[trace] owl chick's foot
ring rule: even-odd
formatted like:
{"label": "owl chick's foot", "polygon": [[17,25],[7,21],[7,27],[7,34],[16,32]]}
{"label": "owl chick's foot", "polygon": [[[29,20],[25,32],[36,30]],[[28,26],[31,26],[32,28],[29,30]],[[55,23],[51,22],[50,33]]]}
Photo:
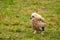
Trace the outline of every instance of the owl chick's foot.
{"label": "owl chick's foot", "polygon": [[43,32],[42,30],[41,35],[44,35],[44,31]]}
{"label": "owl chick's foot", "polygon": [[41,31],[41,35],[44,35],[44,27],[42,27],[40,33]]}
{"label": "owl chick's foot", "polygon": [[36,34],[36,30],[32,33]]}

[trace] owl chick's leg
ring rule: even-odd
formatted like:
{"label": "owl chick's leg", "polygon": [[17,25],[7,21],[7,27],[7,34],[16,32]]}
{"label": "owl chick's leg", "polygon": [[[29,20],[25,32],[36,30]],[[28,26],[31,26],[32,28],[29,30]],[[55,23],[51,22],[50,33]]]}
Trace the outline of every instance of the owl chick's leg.
{"label": "owl chick's leg", "polygon": [[32,33],[36,34],[36,30]]}
{"label": "owl chick's leg", "polygon": [[43,36],[44,32],[44,28],[46,27],[42,27],[41,33]]}

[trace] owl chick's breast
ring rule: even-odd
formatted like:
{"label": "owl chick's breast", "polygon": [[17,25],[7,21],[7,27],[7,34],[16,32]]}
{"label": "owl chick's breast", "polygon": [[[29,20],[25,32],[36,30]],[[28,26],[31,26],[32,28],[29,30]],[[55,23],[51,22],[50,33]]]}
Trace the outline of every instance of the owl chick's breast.
{"label": "owl chick's breast", "polygon": [[32,26],[34,30],[40,31],[41,26],[42,27],[45,27],[45,23],[41,21],[37,20],[39,19],[36,19],[32,20]]}
{"label": "owl chick's breast", "polygon": [[33,29],[39,31],[40,29],[39,30],[40,24],[39,26],[39,21],[36,20],[38,19],[34,19],[33,21],[32,19],[32,25]]}

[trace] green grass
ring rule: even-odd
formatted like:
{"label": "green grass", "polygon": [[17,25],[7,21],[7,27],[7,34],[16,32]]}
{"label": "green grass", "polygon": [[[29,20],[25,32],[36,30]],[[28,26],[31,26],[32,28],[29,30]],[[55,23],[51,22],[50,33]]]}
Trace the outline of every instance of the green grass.
{"label": "green grass", "polygon": [[[0,40],[60,40],[60,0],[0,0]],[[36,12],[43,16],[45,19],[47,23],[45,30],[44,35],[42,35],[39,33],[38,33],[34,35],[33,33],[33,29],[31,27],[30,18],[30,14],[31,16],[32,12]]]}

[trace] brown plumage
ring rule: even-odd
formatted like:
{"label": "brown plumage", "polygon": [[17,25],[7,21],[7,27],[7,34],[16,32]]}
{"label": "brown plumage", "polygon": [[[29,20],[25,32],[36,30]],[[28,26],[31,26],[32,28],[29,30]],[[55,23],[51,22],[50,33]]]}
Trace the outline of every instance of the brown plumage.
{"label": "brown plumage", "polygon": [[44,31],[45,25],[46,24],[44,20],[39,14],[33,13],[31,16],[32,20],[31,18],[32,28],[34,29],[34,33],[39,32],[37,31],[42,31],[40,32]]}

